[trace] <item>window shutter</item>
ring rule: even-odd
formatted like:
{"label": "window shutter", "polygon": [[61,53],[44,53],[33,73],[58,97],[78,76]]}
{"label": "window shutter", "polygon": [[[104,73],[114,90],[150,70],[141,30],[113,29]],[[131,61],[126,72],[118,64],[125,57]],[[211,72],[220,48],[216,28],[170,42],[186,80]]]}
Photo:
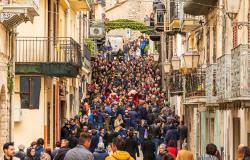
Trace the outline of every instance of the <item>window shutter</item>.
{"label": "window shutter", "polygon": [[236,48],[238,44],[238,25],[236,22],[233,27],[233,48]]}
{"label": "window shutter", "polygon": [[40,96],[41,84],[41,77],[37,76],[33,76],[32,78],[31,87],[32,85],[31,91],[32,95],[31,93],[32,99],[31,97],[32,101],[31,103],[33,108],[34,109],[39,109]]}
{"label": "window shutter", "polygon": [[[250,26],[248,26],[248,48],[250,48]],[[248,22],[250,22],[250,9],[248,12]]]}

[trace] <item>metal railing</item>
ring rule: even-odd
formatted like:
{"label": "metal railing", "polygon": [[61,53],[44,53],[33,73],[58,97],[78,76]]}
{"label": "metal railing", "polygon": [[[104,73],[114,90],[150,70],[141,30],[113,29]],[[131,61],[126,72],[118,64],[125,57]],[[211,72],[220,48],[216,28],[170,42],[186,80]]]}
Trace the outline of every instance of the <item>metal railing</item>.
{"label": "metal railing", "polygon": [[186,97],[199,96],[205,96],[205,71],[203,71],[199,69],[200,70],[198,70],[194,72],[188,73],[190,74],[185,75],[186,81]]}
{"label": "metal railing", "polygon": [[173,72],[169,78],[169,86],[170,92],[172,95],[183,94],[183,78],[182,74],[178,72],[174,72],[174,74]]}
{"label": "metal railing", "polygon": [[165,9],[157,9],[156,11],[154,21],[155,19],[155,26],[164,26],[165,19],[164,21],[165,18],[166,9],[165,11]]}
{"label": "metal railing", "polygon": [[80,44],[76,42],[76,41],[69,37],[18,37],[16,41],[17,41],[16,62],[25,63],[32,63],[36,62],[47,63],[70,63],[78,66],[79,65],[81,64],[81,48]]}

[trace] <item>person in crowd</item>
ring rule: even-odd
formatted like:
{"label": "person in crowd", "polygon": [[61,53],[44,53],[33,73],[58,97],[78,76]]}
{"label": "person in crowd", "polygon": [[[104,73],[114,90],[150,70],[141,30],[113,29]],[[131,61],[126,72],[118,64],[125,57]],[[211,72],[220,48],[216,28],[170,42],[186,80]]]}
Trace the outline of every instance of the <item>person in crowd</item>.
{"label": "person in crowd", "polygon": [[40,160],[41,154],[44,150],[44,139],[40,138],[37,140],[35,151],[36,149],[35,158],[33,159],[37,160]]}
{"label": "person in crowd", "polygon": [[166,149],[166,145],[165,144],[161,144],[159,147],[159,152],[156,158],[156,160],[174,160],[174,156],[172,154],[168,153],[168,151]]}
{"label": "person in crowd", "polygon": [[23,145],[19,145],[18,147],[18,151],[15,155],[15,157],[19,158],[20,160],[24,160],[26,156],[25,151],[24,153],[25,146]]}
{"label": "person in crowd", "polygon": [[61,139],[63,139],[68,138],[71,132],[71,127],[70,122],[66,121],[65,124],[61,129]]}
{"label": "person in crowd", "polygon": [[79,144],[74,148],[68,151],[65,156],[64,160],[93,160],[94,158],[92,153],[88,150],[90,146],[91,142],[91,135],[87,133],[82,133],[79,138]]}
{"label": "person in crowd", "polygon": [[246,145],[243,144],[239,144],[237,150],[236,160],[243,160],[244,155],[243,152],[242,148]]}
{"label": "person in crowd", "polygon": [[177,148],[175,144],[175,141],[174,140],[170,140],[167,147],[167,151],[175,157],[177,156]]}
{"label": "person in crowd", "polygon": [[122,128],[123,121],[122,116],[123,115],[119,114],[114,122],[115,132],[119,132],[123,127]]}
{"label": "person in crowd", "polygon": [[143,160],[155,160],[156,147],[153,141],[152,140],[152,136],[149,134],[145,140],[143,142],[141,147],[142,149],[143,156]]}
{"label": "person in crowd", "polygon": [[217,148],[215,144],[209,143],[211,144],[207,144],[206,149],[206,154],[205,154],[200,157],[199,156],[199,160],[220,160],[219,154]]}
{"label": "person in crowd", "polygon": [[250,160],[250,148],[246,146],[245,145],[242,149],[243,155],[243,160]]}
{"label": "person in crowd", "polygon": [[134,159],[129,153],[125,151],[126,143],[124,139],[120,137],[116,137],[115,139],[114,137],[112,144],[111,143],[111,148],[113,153],[109,156],[104,159],[106,160],[134,160]]}
{"label": "person in crowd", "polygon": [[104,143],[100,142],[102,143],[98,143],[98,146],[95,150],[93,154],[94,158],[94,160],[105,160],[105,158],[109,156],[109,155],[105,149]]}
{"label": "person in crowd", "polygon": [[35,148],[30,147],[30,148],[27,149],[27,157],[26,155],[25,160],[34,160],[35,156]]}
{"label": "person in crowd", "polygon": [[179,136],[180,140],[180,146],[182,146],[182,145],[187,138],[187,135],[188,131],[187,127],[184,123],[184,121],[181,121],[181,123],[178,128],[178,132],[180,137]]}
{"label": "person in crowd", "polygon": [[7,142],[9,143],[5,143],[3,146],[3,148],[4,156],[2,157],[0,157],[0,160],[21,160],[13,155],[15,155],[15,151],[14,144],[13,142]]}
{"label": "person in crowd", "polygon": [[66,154],[70,149],[69,147],[69,143],[68,139],[62,139],[61,141],[61,145],[59,151],[58,149],[56,156],[55,154],[54,160],[64,160],[64,158]]}
{"label": "person in crowd", "polygon": [[52,158],[53,160],[54,158],[61,146],[61,145],[60,141],[57,141],[56,143],[56,147],[51,154]]}
{"label": "person in crowd", "polygon": [[47,153],[44,151],[45,152],[41,152],[40,159],[41,160],[51,160],[51,156]]}
{"label": "person in crowd", "polygon": [[96,130],[92,130],[92,134],[91,143],[89,150],[93,153],[97,147],[99,142],[99,135],[98,135]]}
{"label": "person in crowd", "polygon": [[140,156],[139,152],[138,141],[135,139],[134,134],[134,130],[132,127],[128,132],[128,137],[126,139],[126,151],[136,160],[136,155],[139,157]]}
{"label": "person in crowd", "polygon": [[187,143],[184,142],[182,145],[182,150],[181,150],[178,152],[176,160],[194,160],[194,157],[192,152],[188,151]]}
{"label": "person in crowd", "polygon": [[70,135],[67,139],[69,140],[69,147],[72,148],[76,147],[78,145],[79,141],[80,140],[76,137],[77,135],[76,130],[72,130]]}

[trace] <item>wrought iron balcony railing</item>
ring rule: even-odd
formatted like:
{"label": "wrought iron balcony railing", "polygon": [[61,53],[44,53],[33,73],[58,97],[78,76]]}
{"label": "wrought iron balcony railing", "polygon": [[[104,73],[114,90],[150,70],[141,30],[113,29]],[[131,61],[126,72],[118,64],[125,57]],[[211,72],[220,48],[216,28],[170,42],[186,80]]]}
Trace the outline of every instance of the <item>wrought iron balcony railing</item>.
{"label": "wrought iron balcony railing", "polygon": [[175,72],[171,74],[169,78],[169,83],[168,85],[170,90],[170,94],[174,95],[178,95],[183,94],[183,78],[182,74],[178,72]]}
{"label": "wrought iron balcony railing", "polygon": [[204,71],[201,69],[198,70],[194,72],[190,72],[189,74],[185,75],[186,81],[186,86],[185,84],[186,90],[186,97],[201,96],[205,96],[205,80],[206,74],[205,76],[205,71]]}
{"label": "wrought iron balcony railing", "polygon": [[242,44],[232,50],[231,59],[232,64],[231,69],[231,87],[232,85],[231,92],[231,97],[232,99],[236,98],[241,99],[250,98],[250,54],[249,45],[244,45]]}
{"label": "wrought iron balcony railing", "polygon": [[231,96],[231,56],[230,54],[226,54],[219,58],[218,57],[217,64],[217,72],[216,76],[217,88],[217,100],[219,103],[228,100]]}
{"label": "wrought iron balcony railing", "polygon": [[69,37],[18,37],[17,40],[16,62],[19,63],[69,63],[76,66],[80,66],[81,64],[81,49],[80,44],[76,42],[76,41]]}
{"label": "wrought iron balcony railing", "polygon": [[213,64],[209,65],[206,69],[206,73],[205,88],[206,93],[207,101],[208,104],[217,103],[217,85],[216,78],[217,68],[217,64]]}
{"label": "wrought iron balcony railing", "polygon": [[165,17],[166,10],[164,9],[157,9],[155,15],[155,19],[154,17],[155,25],[154,23],[155,27],[162,27],[163,28],[164,27]]}

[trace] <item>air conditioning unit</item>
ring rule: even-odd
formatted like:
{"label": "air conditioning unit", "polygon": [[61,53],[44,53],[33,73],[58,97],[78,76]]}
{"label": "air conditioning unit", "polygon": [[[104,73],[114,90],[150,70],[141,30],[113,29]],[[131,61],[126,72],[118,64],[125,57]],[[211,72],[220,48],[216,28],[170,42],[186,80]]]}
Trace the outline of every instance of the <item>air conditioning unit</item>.
{"label": "air conditioning unit", "polygon": [[18,122],[22,121],[22,109],[17,107],[15,109],[14,107],[13,116],[13,120],[14,122]]}
{"label": "air conditioning unit", "polygon": [[102,27],[90,27],[90,31],[89,35],[90,33],[89,37],[94,38],[99,38],[104,37],[104,28]]}

